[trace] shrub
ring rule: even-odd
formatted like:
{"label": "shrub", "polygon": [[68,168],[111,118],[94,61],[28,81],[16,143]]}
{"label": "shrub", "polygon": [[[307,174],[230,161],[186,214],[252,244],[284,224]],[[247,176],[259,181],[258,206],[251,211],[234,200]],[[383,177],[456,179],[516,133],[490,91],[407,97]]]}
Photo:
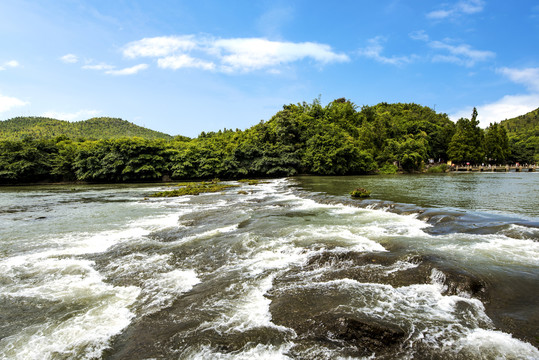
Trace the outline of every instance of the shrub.
{"label": "shrub", "polygon": [[356,188],[350,192],[350,195],[354,198],[364,198],[369,197],[371,192],[370,191],[363,188]]}
{"label": "shrub", "polygon": [[398,169],[398,167],[392,164],[388,163],[386,163],[379,169],[379,173],[382,174],[396,174]]}

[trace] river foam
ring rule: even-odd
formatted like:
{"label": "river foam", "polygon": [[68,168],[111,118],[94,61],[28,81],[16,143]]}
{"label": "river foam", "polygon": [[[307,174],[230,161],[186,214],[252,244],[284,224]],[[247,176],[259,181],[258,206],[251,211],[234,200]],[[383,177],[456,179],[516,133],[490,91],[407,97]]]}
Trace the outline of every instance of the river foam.
{"label": "river foam", "polygon": [[[100,190],[82,191],[84,214],[99,214],[87,218],[75,217],[71,225],[50,216],[33,231],[67,225],[66,229],[39,235],[39,246],[18,231],[13,238],[24,240],[17,249],[13,241],[0,260],[0,314],[28,314],[27,319],[16,320],[2,328],[0,358],[99,358],[105,355],[115,358],[248,359],[360,359],[469,358],[530,359],[539,357],[536,347],[498,328],[487,308],[490,282],[483,277],[482,271],[501,271],[514,277],[526,275],[530,284],[536,275],[536,257],[526,256],[535,251],[534,228],[513,225],[494,234],[457,232],[434,235],[429,231],[434,225],[417,212],[398,213],[389,205],[360,206],[346,198],[307,193],[292,186],[290,181],[282,178],[254,185],[240,184],[247,195],[231,190],[222,194],[143,200],[151,190],[107,191],[103,200]],[[61,194],[62,201],[68,201],[73,211],[78,203],[72,194]],[[54,196],[48,196],[48,206],[56,212]],[[116,219],[111,209],[121,212]]]}

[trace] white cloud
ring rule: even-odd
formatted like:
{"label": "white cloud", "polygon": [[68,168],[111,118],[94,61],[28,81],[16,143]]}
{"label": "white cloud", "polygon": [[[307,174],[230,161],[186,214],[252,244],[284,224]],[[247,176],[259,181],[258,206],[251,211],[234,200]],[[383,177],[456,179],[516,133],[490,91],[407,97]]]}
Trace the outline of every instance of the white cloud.
{"label": "white cloud", "polygon": [[23,106],[28,104],[30,103],[26,102],[14,97],[4,96],[0,94],[0,113],[7,111],[15,107]]}
{"label": "white cloud", "polygon": [[[526,68],[522,69],[506,68],[501,68],[496,71],[506,76],[513,82],[525,85],[531,92],[527,94],[507,95],[494,102],[485,104],[477,107],[478,113],[478,119],[482,127],[487,127],[490,123],[499,122],[503,120],[525,114],[535,109],[539,108],[539,68]],[[462,117],[470,118],[471,110],[471,106],[468,109],[455,112],[455,114],[451,115],[451,119],[455,121]]]}
{"label": "white cloud", "polygon": [[452,5],[445,5],[443,9],[436,10],[428,13],[426,16],[431,19],[438,20],[450,18],[454,18],[458,17],[462,15],[469,15],[482,12],[486,3],[482,0],[462,0]]}
{"label": "white cloud", "polygon": [[9,60],[11,61],[7,61],[0,65],[0,71],[5,70],[7,69],[5,68],[13,68],[18,67],[21,65],[15,60]]}
{"label": "white cloud", "polygon": [[378,36],[368,40],[369,45],[365,48],[359,50],[359,54],[368,58],[374,59],[375,61],[386,64],[395,65],[401,65],[412,62],[415,57],[414,55],[410,56],[396,56],[388,57],[381,55],[383,49],[384,49],[380,42],[385,42],[386,40],[384,37]]}
{"label": "white cloud", "polygon": [[508,77],[513,82],[525,85],[529,90],[539,92],[539,68],[533,68],[517,69],[504,67],[496,71]]}
{"label": "white cloud", "polygon": [[311,58],[320,63],[326,64],[332,62],[342,62],[349,61],[349,57],[344,54],[338,54],[332,51],[329,45],[315,43],[309,42],[299,43],[272,41],[260,38],[238,38],[234,39],[221,39],[214,42],[211,47],[211,50],[219,54],[225,70],[233,70],[248,71],[280,65],[301,60],[307,58]]}
{"label": "white cloud", "polygon": [[217,39],[209,37],[197,37],[193,35],[147,38],[127,44],[123,50],[123,55],[128,58],[149,57],[157,57],[158,67],[171,69],[188,68],[197,68],[205,70],[217,70],[225,72],[246,72],[265,68],[269,68],[306,59],[311,59],[322,64],[349,61],[349,57],[344,54],[334,52],[329,45],[310,42],[298,43],[268,40],[263,38],[245,38]]}
{"label": "white cloud", "polygon": [[197,46],[197,44],[194,40],[194,36],[190,35],[184,36],[169,36],[148,38],[144,38],[140,40],[131,42],[126,45],[123,50],[123,55],[129,58],[144,57],[160,57],[172,54],[179,50],[182,51],[187,51],[191,50]]}
{"label": "white cloud", "polygon": [[477,62],[481,61],[485,61],[491,58],[495,57],[495,53],[490,51],[476,50],[467,44],[453,45],[439,41],[429,41],[429,46],[435,49],[440,49],[448,51],[451,55],[440,55],[433,57],[433,61],[450,62],[471,67]]}
{"label": "white cloud", "polygon": [[211,70],[215,69],[215,63],[209,62],[199,59],[194,58],[188,55],[182,54],[183,55],[170,56],[163,58],[158,59],[158,66],[165,69],[168,68],[175,70],[181,68],[199,68],[205,70]]}
{"label": "white cloud", "polygon": [[51,118],[62,120],[72,121],[79,120],[85,120],[96,116],[101,112],[97,110],[82,110],[72,113],[61,112],[53,111],[49,111],[42,114],[41,116]]}
{"label": "white cloud", "polygon": [[482,0],[463,0],[465,1],[460,1],[456,4],[455,9],[461,13],[466,14],[473,14],[478,13],[483,11],[485,4],[486,3]]}
{"label": "white cloud", "polygon": [[417,40],[425,41],[425,42],[429,41],[429,35],[423,30],[418,30],[420,31],[415,31],[409,34],[410,38]]}
{"label": "white cloud", "polygon": [[470,67],[474,66],[476,62],[486,61],[496,56],[494,52],[486,50],[481,50],[473,49],[469,44],[461,44],[455,45],[450,43],[450,40],[441,41],[431,40],[428,34],[423,30],[416,31],[409,34],[410,38],[412,39],[426,42],[429,47],[436,50],[440,50],[446,52],[445,54],[436,54],[431,57],[431,62],[447,62]]}
{"label": "white cloud", "polygon": [[115,66],[106,64],[104,63],[99,63],[101,64],[87,65],[82,66],[83,69],[96,70],[111,70],[115,68]]}
{"label": "white cloud", "polygon": [[148,68],[148,64],[141,64],[118,70],[109,70],[105,71],[106,74],[115,75],[132,75],[137,73]]}
{"label": "white cloud", "polygon": [[448,17],[453,14],[453,11],[451,10],[435,10],[437,11],[433,11],[427,14],[427,17],[433,19],[442,19]]}
{"label": "white cloud", "polygon": [[[477,119],[480,121],[480,126],[484,128],[488,127],[490,123],[499,122],[503,120],[525,114],[539,107],[539,94],[527,94],[523,95],[507,95],[500,99],[494,102],[485,104],[477,107],[478,115]],[[449,116],[453,121],[457,121],[460,117],[471,118],[472,106],[464,110],[459,111]]]}
{"label": "white cloud", "polygon": [[61,57],[60,56],[60,60],[65,63],[77,63],[78,61],[78,57],[74,54],[67,54]]}

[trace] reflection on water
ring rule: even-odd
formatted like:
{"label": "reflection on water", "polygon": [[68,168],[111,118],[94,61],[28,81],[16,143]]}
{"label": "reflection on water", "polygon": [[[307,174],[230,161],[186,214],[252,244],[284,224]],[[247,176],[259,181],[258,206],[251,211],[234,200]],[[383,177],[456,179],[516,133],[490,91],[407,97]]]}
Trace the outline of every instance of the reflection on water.
{"label": "reflection on water", "polygon": [[300,185],[307,190],[324,192],[333,195],[345,195],[355,187],[364,187],[372,191],[371,197],[376,199],[417,205],[425,207],[447,207],[475,211],[485,211],[508,214],[512,214],[528,218],[539,219],[539,171],[530,173],[461,173],[406,175],[390,175],[351,177],[320,177],[308,176],[296,178]]}

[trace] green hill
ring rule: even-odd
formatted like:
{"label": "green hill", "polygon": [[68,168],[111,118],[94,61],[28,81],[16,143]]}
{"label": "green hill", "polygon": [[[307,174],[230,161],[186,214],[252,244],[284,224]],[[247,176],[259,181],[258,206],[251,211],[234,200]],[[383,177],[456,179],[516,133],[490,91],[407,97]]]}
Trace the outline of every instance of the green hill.
{"label": "green hill", "polygon": [[510,119],[503,120],[500,123],[507,131],[509,138],[511,149],[511,156],[514,160],[529,163],[539,162],[539,108],[526,114]]}
{"label": "green hill", "polygon": [[509,136],[521,135],[530,131],[531,130],[537,131],[539,128],[539,107],[537,109],[523,115],[521,115],[511,119],[507,119],[500,122],[506,129]]}
{"label": "green hill", "polygon": [[125,137],[139,137],[147,139],[173,139],[170,135],[145,128],[122,119],[102,117],[89,119],[84,121],[72,122],[42,117],[18,117],[3,121],[0,121],[0,139],[18,139],[26,136],[30,136],[36,139],[50,139],[64,135],[72,139],[77,139],[81,138],[90,139],[109,139]]}

